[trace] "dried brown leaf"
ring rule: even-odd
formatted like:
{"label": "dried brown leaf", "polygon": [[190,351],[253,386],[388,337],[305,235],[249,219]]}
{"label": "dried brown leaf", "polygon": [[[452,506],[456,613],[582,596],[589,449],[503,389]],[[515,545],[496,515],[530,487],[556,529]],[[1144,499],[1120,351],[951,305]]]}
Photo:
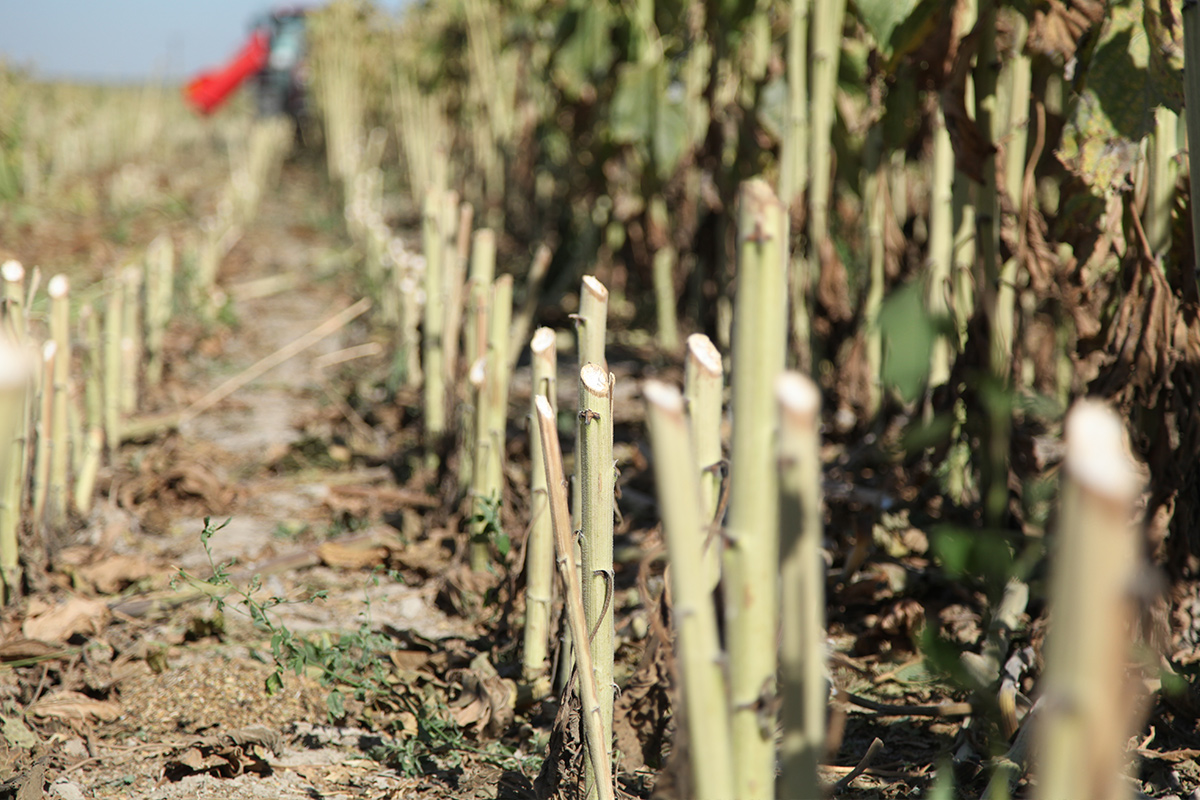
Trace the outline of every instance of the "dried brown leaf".
{"label": "dried brown leaf", "polygon": [[825,309],[828,318],[834,322],[845,322],[853,318],[853,311],[849,294],[847,273],[831,238],[827,237],[819,245],[820,270],[816,292],[817,299]]}
{"label": "dried brown leaf", "polygon": [[946,126],[955,156],[955,167],[977,183],[983,183],[983,160],[997,150],[988,142],[967,109],[966,102],[966,84],[978,43],[978,33],[972,32],[961,40],[955,54],[954,65],[949,79],[941,91],[941,101]]}
{"label": "dried brown leaf", "polygon": [[96,700],[78,692],[67,690],[61,690],[49,694],[28,707],[28,712],[36,717],[88,722],[112,722],[119,718],[122,712],[117,702]]}
{"label": "dried brown leaf", "polygon": [[1026,46],[1027,52],[1060,57],[1065,61],[1074,57],[1079,44],[1085,33],[1105,18],[1105,2],[1101,0],[1050,0],[1046,4],[1035,9],[1029,29]]}
{"label": "dried brown leaf", "polygon": [[89,588],[101,594],[115,594],[139,581],[168,572],[166,568],[154,564],[144,556],[123,554],[105,554],[97,552],[95,561],[76,568],[74,572],[77,583],[82,583],[82,588]]}
{"label": "dried brown leaf", "polygon": [[317,553],[325,565],[330,567],[355,570],[370,569],[385,563],[389,554],[389,548],[369,542],[361,542],[350,544],[346,544],[334,541],[327,541],[318,546]]}
{"label": "dried brown leaf", "polygon": [[108,608],[104,601],[76,596],[72,596],[67,601],[37,613],[34,612],[35,604],[31,603],[31,616],[25,620],[21,630],[27,638],[50,642],[64,642],[72,636],[78,634],[96,634],[110,615]]}

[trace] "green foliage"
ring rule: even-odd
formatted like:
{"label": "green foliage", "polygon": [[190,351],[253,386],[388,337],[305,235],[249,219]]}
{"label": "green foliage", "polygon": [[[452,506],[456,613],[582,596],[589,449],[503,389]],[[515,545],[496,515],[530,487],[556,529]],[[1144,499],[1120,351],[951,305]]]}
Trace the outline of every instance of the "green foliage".
{"label": "green foliage", "polygon": [[659,179],[665,181],[672,174],[689,145],[686,114],[682,89],[671,91],[668,64],[660,59],[649,63],[625,64],[619,71],[611,109],[611,131],[614,141],[636,145],[649,157]]}
{"label": "green foliage", "polygon": [[931,0],[858,0],[855,4],[861,22],[874,39],[882,54],[892,62],[914,50],[933,32],[937,15],[942,11],[942,4]]}
{"label": "green foliage", "polygon": [[[298,675],[311,671],[317,672],[322,683],[330,688],[326,700],[329,719],[334,722],[346,716],[344,691],[350,690],[356,699],[366,702],[376,696],[390,692],[385,666],[388,662],[385,655],[392,648],[389,637],[372,630],[369,597],[365,601],[358,628],[354,632],[340,634],[335,640],[328,636],[311,639],[297,634],[274,618],[270,612],[278,607],[298,603],[306,604],[325,599],[328,592],[318,591],[301,600],[273,596],[264,600],[257,597],[262,585],[261,576],[253,575],[246,588],[238,587],[231,579],[229,571],[234,562],[214,561],[211,545],[212,536],[229,524],[229,520],[216,526],[207,517],[200,538],[213,574],[203,581],[180,569],[175,583],[203,584],[213,589],[208,593],[217,612],[222,614],[230,607],[247,616],[257,630],[270,636],[271,657],[276,670],[266,679],[264,689],[270,695],[282,690],[286,671]],[[371,580],[377,583],[379,577],[376,573]]]}
{"label": "green foliage", "polygon": [[504,532],[500,514],[502,501],[498,493],[487,497],[476,498],[475,512],[470,519],[471,525],[482,524],[476,536],[476,541],[492,542],[502,560],[507,557],[511,548],[511,542],[509,536]]}
{"label": "green foliage", "polygon": [[881,308],[878,321],[883,340],[883,361],[881,375],[884,385],[895,390],[907,403],[915,400],[923,389],[929,373],[929,354],[937,337],[951,333],[949,320],[936,317],[926,309],[923,288],[919,282],[913,281],[892,291],[885,299]]}
{"label": "green foliage", "polygon": [[588,2],[582,4],[582,8],[565,12],[559,22],[561,45],[554,56],[552,71],[555,82],[569,99],[578,100],[588,90],[594,91],[594,84],[602,80],[618,55],[611,41],[611,29],[615,21],[613,12],[606,2]]}

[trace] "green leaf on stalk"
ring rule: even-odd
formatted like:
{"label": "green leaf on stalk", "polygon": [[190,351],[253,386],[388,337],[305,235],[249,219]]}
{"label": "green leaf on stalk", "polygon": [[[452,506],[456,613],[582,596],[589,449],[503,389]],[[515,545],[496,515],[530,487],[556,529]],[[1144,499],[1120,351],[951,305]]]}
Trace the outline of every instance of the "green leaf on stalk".
{"label": "green leaf on stalk", "polygon": [[930,354],[935,340],[943,326],[925,307],[923,286],[915,280],[892,292],[883,302],[878,319],[883,345],[882,380],[885,386],[895,389],[907,403],[916,400],[927,379],[930,365]]}
{"label": "green leaf on stalk", "polygon": [[619,70],[610,113],[611,135],[615,141],[639,146],[652,159],[659,178],[664,179],[671,175],[689,145],[687,123],[682,86],[670,85],[668,64],[661,60],[623,65]]}
{"label": "green leaf on stalk", "polygon": [[553,70],[555,82],[571,99],[578,99],[589,84],[605,75],[611,66],[616,54],[611,41],[611,14],[606,3],[592,3],[588,2],[576,13],[568,13],[564,18],[564,24],[574,23],[573,29],[555,56]]}
{"label": "green leaf on stalk", "polygon": [[888,62],[889,69],[902,57],[915,49],[928,39],[944,10],[944,4],[933,0],[858,0],[855,4],[861,22],[874,39],[878,48]]}

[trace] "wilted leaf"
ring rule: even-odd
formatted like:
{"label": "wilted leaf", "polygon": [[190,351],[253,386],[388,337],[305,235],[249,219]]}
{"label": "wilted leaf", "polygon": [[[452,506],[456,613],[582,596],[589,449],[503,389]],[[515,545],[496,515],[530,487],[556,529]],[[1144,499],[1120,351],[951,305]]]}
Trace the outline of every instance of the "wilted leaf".
{"label": "wilted leaf", "polygon": [[50,642],[64,642],[72,636],[81,633],[95,633],[109,616],[108,606],[102,601],[75,596],[62,603],[26,619],[22,627],[22,632],[27,638]]}
{"label": "wilted leaf", "polygon": [[1102,0],[1050,0],[1044,5],[1040,5],[1035,9],[1028,33],[1026,47],[1029,52],[1058,56],[1065,61],[1074,57],[1080,40],[1086,31],[1104,19],[1106,3]]}
{"label": "wilted leaf", "polygon": [[326,566],[345,569],[367,569],[384,564],[389,554],[389,548],[370,541],[363,541],[348,544],[334,541],[327,541],[318,546],[317,553]]}
{"label": "wilted leaf", "polygon": [[1089,61],[1082,88],[1072,107],[1057,155],[1064,165],[1088,184],[1099,195],[1126,181],[1138,157],[1138,142],[1154,128],[1154,109],[1163,104],[1177,111],[1181,98],[1182,77],[1165,68],[1165,61],[1158,61],[1158,69],[1151,69],[1150,49],[1142,0],[1133,1],[1112,8],[1100,40]]}
{"label": "wilted leaf", "polygon": [[64,690],[47,695],[29,707],[28,712],[36,717],[62,719],[90,722],[96,721],[109,722],[116,720],[121,716],[121,708],[119,704],[111,701],[102,701],[93,699],[79,692]]}
{"label": "wilted leaf", "polygon": [[977,183],[983,183],[982,163],[986,157],[997,149],[985,139],[966,106],[966,85],[978,42],[977,34],[973,33],[961,39],[957,49],[950,77],[940,93],[947,131],[950,137],[955,157],[955,167]]}
{"label": "wilted leaf", "polygon": [[114,594],[140,580],[159,574],[164,574],[167,570],[158,567],[142,556],[122,554],[102,555],[98,561],[76,568],[75,577],[101,594]]}
{"label": "wilted leaf", "polygon": [[0,732],[9,745],[26,749],[31,749],[39,743],[38,737],[32,732],[21,718],[17,716],[5,717],[0,717]]}

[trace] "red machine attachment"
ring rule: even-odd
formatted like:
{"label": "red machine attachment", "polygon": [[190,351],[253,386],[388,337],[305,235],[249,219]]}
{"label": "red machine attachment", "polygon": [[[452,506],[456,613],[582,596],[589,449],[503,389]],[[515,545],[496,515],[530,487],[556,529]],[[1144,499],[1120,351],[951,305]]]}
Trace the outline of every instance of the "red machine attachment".
{"label": "red machine attachment", "polygon": [[267,63],[269,52],[269,38],[263,31],[255,31],[249,40],[229,64],[218,70],[202,73],[187,84],[184,93],[189,104],[198,111],[206,115],[211,113],[218,107],[249,77],[260,71]]}

